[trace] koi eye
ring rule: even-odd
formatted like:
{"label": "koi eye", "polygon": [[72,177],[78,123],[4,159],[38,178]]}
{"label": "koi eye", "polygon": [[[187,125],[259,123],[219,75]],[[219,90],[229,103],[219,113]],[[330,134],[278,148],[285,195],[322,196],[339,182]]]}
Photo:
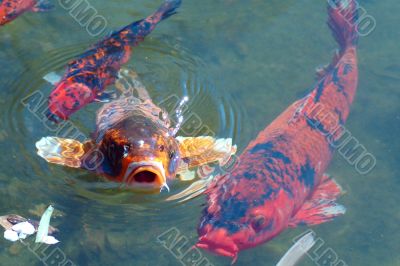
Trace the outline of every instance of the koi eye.
{"label": "koi eye", "polygon": [[127,157],[129,155],[130,145],[125,145],[123,146],[124,148],[123,156],[124,158]]}
{"label": "koi eye", "polygon": [[169,154],[169,158],[172,159],[175,157],[176,153],[175,151],[171,151]]}
{"label": "koi eye", "polygon": [[162,152],[165,150],[165,146],[164,145],[160,145],[159,147],[159,151]]}
{"label": "koi eye", "polygon": [[260,215],[259,215],[255,217],[252,222],[251,225],[255,231],[258,231],[262,229],[266,222],[266,218],[264,216]]}

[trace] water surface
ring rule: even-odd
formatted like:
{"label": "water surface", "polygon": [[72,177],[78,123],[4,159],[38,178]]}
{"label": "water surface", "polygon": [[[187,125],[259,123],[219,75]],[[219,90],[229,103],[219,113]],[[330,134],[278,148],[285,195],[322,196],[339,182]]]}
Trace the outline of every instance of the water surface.
{"label": "water surface", "polygon": [[[205,201],[203,197],[181,204],[162,202],[167,195],[139,195],[113,188],[82,171],[49,165],[35,154],[35,142],[43,136],[53,135],[57,128],[49,127],[40,111],[32,112],[21,101],[33,93],[40,93],[46,98],[52,87],[41,79],[48,72],[57,71],[61,73],[66,63],[108,32],[150,14],[161,1],[120,0],[116,1],[94,0],[89,2],[107,22],[106,30],[100,36],[92,36],[56,1],[56,9],[48,13],[28,13],[0,30],[0,120],[0,150],[4,152],[0,158],[0,214],[17,213],[24,216],[35,216],[28,211],[41,204],[52,204],[66,215],[51,220],[60,230],[58,247],[69,260],[77,265],[181,265],[179,259],[157,242],[158,236],[172,228],[179,230],[181,236],[188,240],[187,246],[175,252],[182,252],[196,242],[196,227]],[[204,0],[200,1],[185,1],[179,13],[161,24],[135,51],[128,66],[137,71],[156,103],[173,95],[179,97],[187,94],[191,100],[188,115],[195,114],[200,117],[204,128],[220,137],[232,137],[241,152],[255,135],[297,98],[301,97],[313,86],[315,66],[330,62],[335,44],[325,23],[327,17],[325,1]],[[377,166],[368,175],[361,175],[338,154],[327,171],[336,178],[347,193],[338,201],[347,207],[347,214],[334,221],[312,228],[323,242],[322,252],[330,248],[348,265],[400,265],[400,236],[398,224],[400,217],[399,145],[400,121],[399,102],[400,60],[398,25],[399,2],[394,0],[379,1],[365,0],[359,2],[378,23],[374,33],[360,39],[359,51],[360,85],[347,126],[351,132],[377,159]],[[241,253],[237,265],[274,265],[290,246],[293,238],[303,233],[307,227],[288,230],[269,243]],[[0,265],[39,265],[43,264],[27,246],[0,240]],[[88,135],[94,128],[94,117],[99,105],[94,104],[72,116],[71,123]],[[230,260],[202,252],[202,256],[214,265],[230,265]],[[172,184],[172,193],[183,189],[186,184]],[[300,265],[318,265],[311,258],[305,258]],[[49,247],[41,256],[55,252],[55,247]]]}

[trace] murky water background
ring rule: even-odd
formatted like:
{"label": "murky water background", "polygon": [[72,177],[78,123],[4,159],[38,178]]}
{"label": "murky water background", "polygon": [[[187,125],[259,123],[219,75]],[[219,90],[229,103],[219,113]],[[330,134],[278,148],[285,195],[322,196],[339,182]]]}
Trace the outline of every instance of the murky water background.
{"label": "murky water background", "polygon": [[[0,214],[15,213],[29,217],[35,217],[29,211],[41,204],[52,204],[66,215],[51,220],[60,230],[58,237],[62,243],[46,250],[40,249],[35,254],[29,250],[36,247],[0,240],[0,265],[43,265],[39,257],[49,265],[57,265],[57,254],[63,254],[76,265],[182,265],[170,252],[157,242],[157,236],[175,227],[189,242],[174,254],[182,253],[196,242],[196,228],[204,202],[203,197],[181,204],[161,202],[167,195],[136,195],[126,191],[119,191],[81,171],[49,165],[35,154],[35,142],[43,136],[54,135],[56,128],[49,128],[40,112],[30,112],[21,100],[34,93],[42,93],[46,98],[52,87],[41,78],[50,71],[62,71],[69,60],[82,52],[100,37],[93,37],[56,1],[56,9],[50,13],[26,14],[0,30],[0,117],[1,121],[0,134]],[[283,110],[296,99],[304,95],[314,82],[314,70],[316,66],[330,62],[335,44],[325,23],[327,17],[325,1],[204,0],[184,2],[179,14],[162,23],[142,45],[134,50],[134,56],[128,65],[139,73],[155,102],[159,102],[173,95],[180,97],[187,94],[191,98],[189,112],[200,116],[204,126],[221,137],[233,137],[240,150]],[[330,248],[348,265],[400,265],[399,200],[400,181],[399,177],[400,89],[400,61],[398,21],[399,2],[392,0],[380,1],[366,0],[359,3],[376,19],[377,28],[371,35],[361,38],[359,47],[360,87],[346,128],[378,159],[375,169],[367,175],[361,175],[338,154],[329,170],[347,192],[340,200],[348,209],[347,214],[331,222],[312,228],[324,244],[317,252],[320,256]],[[119,0],[115,1],[98,0],[89,2],[108,21],[107,30],[115,29],[150,14],[162,1]],[[292,244],[292,240],[308,228],[289,229],[270,243],[241,253],[237,265],[274,265]],[[99,105],[94,104],[72,117],[71,122],[82,132],[89,134],[94,128],[94,114]],[[230,260],[202,252],[202,256],[215,265],[230,265]],[[306,257],[300,265],[323,265],[323,259],[315,260]],[[186,184],[172,184],[172,193],[181,190]]]}

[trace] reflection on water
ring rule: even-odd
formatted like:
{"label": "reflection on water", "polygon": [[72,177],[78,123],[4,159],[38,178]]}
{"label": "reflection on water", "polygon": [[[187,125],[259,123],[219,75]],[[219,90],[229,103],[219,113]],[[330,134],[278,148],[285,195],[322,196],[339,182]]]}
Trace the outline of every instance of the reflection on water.
{"label": "reflection on water", "polygon": [[[30,210],[41,204],[52,204],[66,215],[52,220],[60,230],[60,247],[69,259],[78,265],[179,265],[179,261],[157,241],[157,237],[175,226],[190,245],[196,243],[196,228],[204,200],[201,196],[186,203],[164,202],[168,194],[144,195],[118,189],[112,183],[100,181],[94,176],[78,170],[49,165],[35,154],[35,142],[43,136],[54,135],[57,129],[47,127],[39,110],[32,112],[21,101],[39,91],[37,101],[45,100],[52,87],[41,78],[53,70],[62,74],[67,62],[84,51],[96,39],[89,35],[62,8],[58,7],[54,11],[43,14],[27,14],[0,30],[0,63],[1,69],[0,112],[0,150],[4,152],[0,158],[0,213],[16,213],[26,217],[32,217]],[[325,3],[312,1],[268,1],[206,0],[184,2],[180,13],[164,23],[143,43],[135,49],[128,67],[137,71],[156,104],[173,95],[189,95],[190,101],[185,116],[196,121],[183,127],[189,135],[209,130],[220,137],[232,137],[241,151],[254,136],[294,100],[302,96],[313,83],[314,67],[330,61],[335,44],[325,24],[326,16]],[[397,28],[397,12],[400,4],[393,0],[383,1],[362,1],[363,6],[377,19],[376,32],[360,40],[360,87],[347,125],[351,132],[378,158],[377,167],[367,176],[360,175],[340,157],[335,158],[329,171],[348,192],[339,201],[349,209],[346,215],[334,221],[313,228],[319,237],[349,265],[397,265],[399,261],[398,221],[400,217],[398,191],[400,184],[398,177],[400,118],[398,81],[400,77],[398,38],[394,39]],[[159,1],[111,1],[99,0],[91,4],[109,21],[109,28],[117,28],[149,13],[159,5]],[[237,265],[274,265],[292,243],[292,239],[307,229],[299,228],[287,231],[272,242],[241,253]],[[27,247],[1,240],[1,244],[0,265],[42,265]],[[92,104],[72,117],[70,122],[87,136],[94,130],[94,120],[99,104]],[[229,265],[229,260],[201,252],[213,265]],[[191,183],[173,182],[171,194],[181,191]],[[301,265],[315,265],[313,261],[305,259]]]}

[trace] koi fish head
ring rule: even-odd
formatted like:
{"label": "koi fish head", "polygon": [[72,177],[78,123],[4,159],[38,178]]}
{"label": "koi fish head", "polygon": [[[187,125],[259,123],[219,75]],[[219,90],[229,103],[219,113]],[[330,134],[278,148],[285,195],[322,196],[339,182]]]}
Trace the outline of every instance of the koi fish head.
{"label": "koi fish head", "polygon": [[70,116],[72,114],[80,109],[89,103],[92,102],[95,96],[91,89],[87,85],[80,83],[73,82],[68,80],[62,80],[52,92],[49,97],[48,108],[48,113],[47,115],[49,119],[57,123],[61,120],[67,120]]}
{"label": "koi fish head", "polygon": [[218,255],[230,257],[235,261],[240,250],[249,248],[265,242],[273,238],[280,231],[276,226],[274,217],[269,216],[248,210],[248,213],[236,221],[234,216],[239,214],[242,212],[246,212],[242,209],[238,209],[231,214],[229,213],[219,214],[222,216],[214,216],[206,211],[198,229],[199,235],[199,240],[196,246],[209,251]]}
{"label": "koi fish head", "polygon": [[167,181],[176,175],[179,159],[179,149],[176,140],[170,136],[161,128],[150,119],[144,116],[135,116],[121,121],[112,128],[106,131],[100,145],[100,149],[105,156],[104,169],[107,177],[112,180],[125,183],[131,188],[139,190],[159,190],[165,187],[168,189]]}
{"label": "koi fish head", "polygon": [[[265,199],[257,193],[244,186],[239,190],[245,193],[240,193],[238,189],[243,181],[239,179],[238,183],[228,182],[233,180],[228,181],[208,191],[208,207],[203,210],[203,215],[198,228],[199,240],[196,246],[202,248],[219,255],[230,257],[235,261],[240,250],[250,248],[270,240],[285,228],[287,224],[284,219],[286,214],[284,210],[280,214],[279,209],[285,209],[285,205],[279,208],[275,208],[276,201],[269,200],[274,191],[264,193]],[[260,192],[262,186],[257,185]],[[256,186],[256,183],[251,184]]]}

